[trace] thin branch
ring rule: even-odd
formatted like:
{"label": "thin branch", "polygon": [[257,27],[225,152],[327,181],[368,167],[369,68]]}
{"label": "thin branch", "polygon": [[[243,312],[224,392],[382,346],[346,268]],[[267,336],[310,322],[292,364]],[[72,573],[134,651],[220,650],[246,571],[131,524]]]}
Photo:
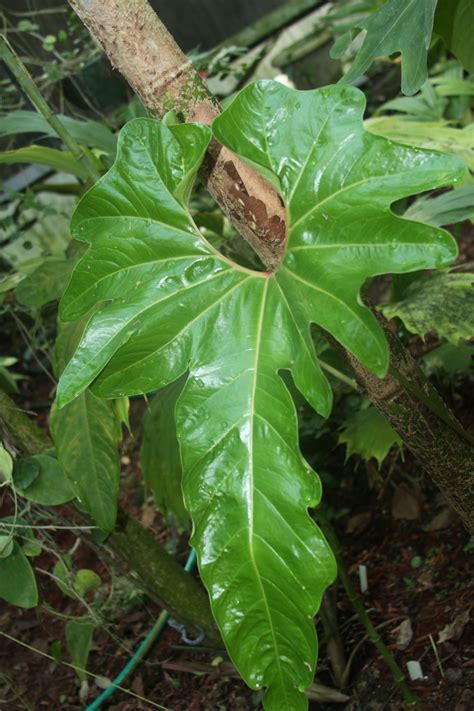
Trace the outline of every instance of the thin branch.
{"label": "thin branch", "polygon": [[23,91],[33,104],[37,110],[45,119],[75,158],[83,167],[89,177],[95,182],[102,176],[98,171],[91,153],[85,146],[80,146],[64,126],[42,95],[35,82],[29,73],[25,65],[14,51],[6,37],[2,34],[0,38],[0,57],[10,70]]}

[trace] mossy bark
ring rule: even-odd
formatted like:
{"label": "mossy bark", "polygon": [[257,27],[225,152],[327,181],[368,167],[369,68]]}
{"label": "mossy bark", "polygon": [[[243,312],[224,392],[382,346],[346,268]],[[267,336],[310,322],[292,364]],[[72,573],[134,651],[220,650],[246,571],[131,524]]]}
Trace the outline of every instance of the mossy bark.
{"label": "mossy bark", "polygon": [[404,443],[428,473],[454,510],[458,513],[467,529],[474,535],[474,450],[473,441],[446,405],[436,390],[426,378],[412,356],[381,319],[390,348],[390,365],[388,375],[380,379],[362,366],[354,356],[344,351],[345,358],[352,368],[359,386],[399,435]]}
{"label": "mossy bark", "polygon": [[219,642],[220,636],[212,615],[207,594],[203,588],[159,545],[150,533],[134,519],[119,510],[116,527],[107,540],[114,551],[138,576],[149,594],[175,617],[186,624],[197,635],[199,630],[204,631],[207,639]]}
{"label": "mossy bark", "polygon": [[7,446],[10,451],[24,455],[29,456],[39,453],[48,447],[53,446],[46,433],[30,419],[25,411],[21,410],[7,394],[0,390],[0,440]]}

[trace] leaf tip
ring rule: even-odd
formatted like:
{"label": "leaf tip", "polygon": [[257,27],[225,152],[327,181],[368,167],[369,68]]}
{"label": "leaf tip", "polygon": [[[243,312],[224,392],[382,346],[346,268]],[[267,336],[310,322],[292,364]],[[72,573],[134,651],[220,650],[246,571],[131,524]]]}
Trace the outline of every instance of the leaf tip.
{"label": "leaf tip", "polygon": [[57,388],[55,401],[55,405],[58,410],[62,410],[65,406],[74,400],[79,394],[79,392],[75,392],[73,388],[65,381],[64,381],[62,377],[59,381]]}

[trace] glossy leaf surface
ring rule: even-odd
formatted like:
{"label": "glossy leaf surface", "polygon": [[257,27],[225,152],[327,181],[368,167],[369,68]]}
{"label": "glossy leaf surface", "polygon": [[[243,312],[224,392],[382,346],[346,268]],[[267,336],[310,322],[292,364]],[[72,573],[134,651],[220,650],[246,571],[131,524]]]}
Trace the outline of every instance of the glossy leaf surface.
{"label": "glossy leaf surface", "polygon": [[74,320],[97,305],[73,357],[63,373],[58,390],[59,407],[71,401],[90,383],[95,394],[106,397],[151,392],[190,372],[175,409],[183,466],[183,493],[194,526],[192,543],[198,554],[201,576],[209,591],[214,612],[230,654],[247,683],[254,688],[268,687],[264,702],[267,709],[306,709],[303,690],[312,680],[317,648],[312,619],[324,590],[334,577],[335,565],[327,544],[305,510],[320,500],[320,483],[298,452],[296,410],[278,371],[289,369],[297,387],[318,411],[327,416],[331,405],[331,390],[319,367],[310,336],[310,322],[321,324],[376,373],[383,374],[387,366],[387,347],[376,320],[361,303],[357,291],[369,275],[437,266],[455,257],[455,242],[443,231],[397,218],[388,210],[392,200],[448,182],[463,174],[463,164],[453,157],[398,146],[363,131],[364,96],[353,88],[337,87],[310,92],[290,91],[272,81],[249,85],[214,124],[217,137],[259,169],[279,187],[288,209],[290,231],[285,261],[274,274],[254,272],[229,261],[207,243],[187,212],[187,196],[211,135],[208,128],[191,124],[166,127],[147,118],[132,121],[121,131],[116,164],[82,200],[73,218],[73,235],[91,244],[78,265],[61,304],[61,318]]}
{"label": "glossy leaf surface", "polygon": [[386,0],[381,7],[355,26],[367,31],[365,39],[352,65],[343,78],[343,82],[352,82],[366,71],[377,57],[389,55],[400,52],[402,65],[402,90],[404,94],[413,95],[421,86],[427,78],[427,53],[430,43],[437,0]]}

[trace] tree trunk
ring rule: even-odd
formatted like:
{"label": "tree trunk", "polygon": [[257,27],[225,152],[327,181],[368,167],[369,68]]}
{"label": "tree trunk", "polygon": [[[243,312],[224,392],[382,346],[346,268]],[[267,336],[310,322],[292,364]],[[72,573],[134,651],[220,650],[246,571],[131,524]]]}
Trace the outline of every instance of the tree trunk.
{"label": "tree trunk", "polygon": [[[186,119],[210,124],[219,111],[218,104],[146,0],[68,0],[73,8],[103,48],[114,66],[118,68],[152,114],[159,117],[172,108]],[[393,335],[389,335],[392,370],[383,380],[371,374],[346,350],[345,355],[359,384],[377,408],[385,415],[404,442],[431,474],[434,481],[463,520],[467,528],[474,534],[474,506],[471,493],[474,477],[474,448],[458,422],[442,403],[407,351]],[[214,141],[211,145],[201,177],[211,193],[242,235],[247,240],[269,269],[274,269],[282,259],[286,232],[286,216],[282,201],[270,185],[252,169]],[[393,377],[396,371],[402,372],[402,379]],[[420,395],[426,399],[420,403]]]}
{"label": "tree trunk", "polygon": [[362,366],[350,353],[344,351],[344,356],[353,369],[359,386],[368,396],[374,405],[388,421],[442,492],[448,502],[461,518],[469,532],[474,534],[474,451],[473,440],[465,431],[420,369],[415,360],[381,319],[390,348],[390,365],[388,375],[381,380]]}
{"label": "tree trunk", "polygon": [[[209,640],[222,644],[218,630],[212,615],[207,594],[201,585],[174,560],[146,529],[124,512],[119,510],[117,525],[105,543],[138,575],[147,593],[180,621],[195,632],[202,629]],[[48,437],[4,392],[0,391],[0,438],[10,449],[22,455],[32,456],[53,445]]]}

